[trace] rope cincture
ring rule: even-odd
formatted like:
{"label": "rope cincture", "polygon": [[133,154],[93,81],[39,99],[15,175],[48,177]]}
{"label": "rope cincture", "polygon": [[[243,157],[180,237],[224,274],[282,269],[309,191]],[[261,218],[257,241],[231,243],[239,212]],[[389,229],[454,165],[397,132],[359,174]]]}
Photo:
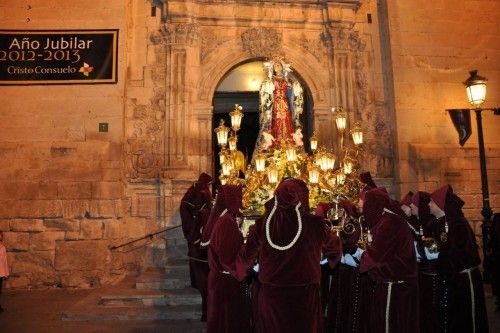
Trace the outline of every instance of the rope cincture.
{"label": "rope cincture", "polygon": [[294,246],[298,239],[302,231],[302,221],[301,216],[299,210],[300,205],[301,207],[301,201],[295,206],[295,210],[297,215],[298,229],[297,233],[289,244],[284,246],[280,246],[276,244],[271,240],[270,231],[270,221],[275,212],[277,208],[278,202],[276,196],[273,208],[270,213],[266,221],[266,237],[267,241],[271,247],[277,250],[284,251],[289,249]]}
{"label": "rope cincture", "polygon": [[[209,240],[206,242],[201,242],[200,240],[200,247],[205,247],[209,245],[211,240],[209,237]],[[218,219],[227,213],[228,209],[226,208],[220,215],[218,218]]]}

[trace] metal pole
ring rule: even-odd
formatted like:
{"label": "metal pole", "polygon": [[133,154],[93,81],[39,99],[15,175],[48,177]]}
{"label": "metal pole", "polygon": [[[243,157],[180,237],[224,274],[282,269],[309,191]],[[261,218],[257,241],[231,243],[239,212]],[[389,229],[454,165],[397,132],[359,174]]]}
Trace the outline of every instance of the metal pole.
{"label": "metal pole", "polygon": [[485,280],[489,281],[490,274],[491,248],[491,231],[492,221],[491,223],[492,210],[490,206],[486,161],[483,133],[482,124],[481,108],[475,109],[476,115],[478,134],[478,138],[480,158],[480,162],[481,180],[482,190],[483,206],[481,212],[483,219],[482,231],[483,235],[483,253],[484,257],[483,262]]}

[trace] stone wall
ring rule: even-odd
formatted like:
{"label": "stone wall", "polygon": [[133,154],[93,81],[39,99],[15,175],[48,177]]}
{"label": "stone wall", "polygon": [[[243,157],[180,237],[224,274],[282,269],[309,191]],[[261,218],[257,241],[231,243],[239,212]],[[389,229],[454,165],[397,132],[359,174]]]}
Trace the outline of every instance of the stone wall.
{"label": "stone wall", "polygon": [[[394,106],[397,125],[397,175],[401,194],[406,193],[410,189],[421,189],[430,190],[449,182],[466,202],[465,209],[466,215],[474,225],[474,229],[480,234],[480,212],[482,205],[476,122],[474,113],[471,114],[473,134],[462,149],[458,143],[458,136],[445,109],[470,107],[463,83],[469,76],[469,70],[476,69],[489,79],[485,107],[500,106],[500,29],[495,19],[500,13],[500,7],[497,1],[434,1],[431,6],[427,1],[404,1],[388,0],[387,4],[394,88]],[[498,167],[500,137],[498,133],[500,118],[489,111],[483,113],[483,130],[486,149],[491,205],[494,211],[500,211],[500,176]]]}
{"label": "stone wall", "polygon": [[[118,83],[101,85],[11,86],[0,86],[0,154],[2,163],[0,169],[0,228],[4,233],[12,276],[7,282],[7,287],[37,287],[44,286],[89,287],[111,282],[125,273],[139,270],[144,264],[148,252],[143,249],[127,254],[108,251],[108,246],[143,235],[153,222],[145,218],[129,216],[130,199],[126,196],[123,172],[123,117],[127,59],[126,55],[128,11],[126,1],[36,1],[23,2],[6,0],[0,3],[0,19],[4,29],[119,29]],[[100,133],[97,126],[101,121],[110,124],[108,133]]]}

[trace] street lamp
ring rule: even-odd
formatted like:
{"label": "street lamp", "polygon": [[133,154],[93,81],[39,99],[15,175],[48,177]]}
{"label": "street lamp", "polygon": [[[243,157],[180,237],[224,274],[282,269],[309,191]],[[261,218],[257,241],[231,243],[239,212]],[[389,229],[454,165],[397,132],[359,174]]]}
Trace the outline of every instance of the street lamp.
{"label": "street lamp", "polygon": [[[480,108],[486,98],[486,86],[487,78],[477,75],[477,70],[472,70],[468,79],[463,83],[466,87],[467,96],[470,103],[475,108],[471,109],[448,109],[453,121],[453,114],[459,112],[470,112],[472,109],[476,114],[480,162],[481,182],[482,190],[483,206],[481,212],[483,219],[482,231],[483,235],[483,251],[484,259],[483,263],[485,280],[488,280],[490,275],[491,250],[491,231],[492,223],[491,218],[493,214],[492,210],[490,206],[486,160],[482,124],[482,111],[493,111],[495,115],[500,115],[500,108]],[[467,137],[463,133],[459,133],[461,138],[465,136],[464,144]],[[465,126],[460,129],[464,130]]]}

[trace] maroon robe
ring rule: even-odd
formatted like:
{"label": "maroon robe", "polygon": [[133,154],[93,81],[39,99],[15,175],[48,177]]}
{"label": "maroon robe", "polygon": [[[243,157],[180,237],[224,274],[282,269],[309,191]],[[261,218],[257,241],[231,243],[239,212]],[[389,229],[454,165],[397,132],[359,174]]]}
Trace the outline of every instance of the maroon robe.
{"label": "maroon robe", "polygon": [[[451,186],[448,185],[440,188],[431,194],[431,199],[445,212],[445,216],[434,221],[430,228],[440,242],[440,250],[436,265],[438,276],[445,282],[450,284],[446,287],[450,292],[439,300],[443,313],[441,325],[441,331],[454,332],[488,332],[488,325],[482,279],[479,270],[480,261],[475,236],[461,209],[464,203],[458,196],[454,194]],[[448,231],[446,234],[446,225],[448,225]],[[446,239],[442,236],[446,235]]]}
{"label": "maroon robe", "polygon": [[[370,311],[369,305],[373,291],[373,283],[366,272],[361,274],[358,267],[354,267],[340,263],[334,273],[331,280],[330,295],[327,311],[327,315],[325,327],[327,332],[370,332],[369,320],[368,319]],[[348,218],[352,219],[345,227],[346,231],[341,231],[340,236],[343,246],[343,254],[351,254],[355,253],[358,247],[358,243],[361,233],[361,228],[357,220],[359,215],[354,205],[349,202],[344,201],[340,203],[344,209]]]}
{"label": "maroon robe", "polygon": [[422,237],[431,237],[429,230],[429,226],[435,218],[430,213],[429,205],[430,195],[426,192],[418,191],[412,196],[410,204],[415,205],[418,209],[418,215],[413,215],[409,218],[409,222],[419,234],[415,239],[417,242],[417,250],[421,258],[418,264],[419,272],[419,290],[420,312],[420,328],[422,333],[441,332],[439,321],[445,317],[440,306],[440,300],[449,292],[446,280],[437,274],[436,264],[437,260],[428,260],[425,255],[424,246],[422,242]]}
{"label": "maroon robe", "polygon": [[224,208],[224,215],[218,217],[213,225],[208,252],[208,261],[210,268],[210,272],[208,276],[208,308],[207,329],[209,333],[230,332],[251,332],[250,313],[250,305],[246,295],[246,285],[232,277],[229,272],[229,266],[233,264],[243,243],[243,238],[237,224],[235,217],[241,207],[242,193],[242,186],[230,185],[224,185],[220,189],[217,200],[219,208]]}
{"label": "maroon robe", "polygon": [[188,255],[190,259],[190,270],[191,286],[200,290],[203,298],[202,290],[206,290],[206,283],[207,267],[206,259],[199,250],[200,229],[206,221],[206,216],[211,204],[211,195],[209,185],[212,179],[209,175],[202,173],[197,182],[193,184],[182,198],[179,210],[182,224],[182,230],[188,246]]}
{"label": "maroon robe", "polygon": [[[287,179],[280,184],[275,192],[275,207],[258,222],[247,240],[246,246],[242,248],[237,260],[234,273],[240,280],[245,278],[248,270],[258,256],[259,262],[259,279],[261,283],[258,300],[257,331],[261,333],[287,333],[322,332],[322,319],[319,293],[321,252],[335,265],[341,257],[341,244],[338,238],[327,227],[321,218],[310,214],[305,210],[299,208],[308,205],[304,201],[307,197],[307,187],[304,182],[294,179]],[[266,235],[266,225],[268,225],[269,237],[274,246],[271,245]],[[302,231],[297,227],[302,220]],[[291,246],[286,249],[276,249],[287,246]],[[294,244],[292,240],[299,235]]]}
{"label": "maroon robe", "polygon": [[226,185],[221,189],[225,194],[229,194],[233,197],[228,201],[224,202],[224,206],[229,210],[223,216],[217,219],[212,232],[208,255],[210,270],[208,282],[208,309],[207,332],[214,333],[251,332],[251,310],[250,305],[246,296],[247,288],[246,284],[238,281],[229,273],[230,267],[234,262],[239,251],[243,243],[243,237],[238,227],[235,216],[241,206],[241,202],[242,194],[240,186]]}
{"label": "maroon robe", "polygon": [[370,228],[373,237],[373,241],[362,255],[360,266],[360,273],[367,272],[375,284],[373,297],[371,302],[370,321],[370,332],[419,332],[419,317],[418,294],[417,267],[413,239],[410,229],[401,215],[394,212],[389,209],[393,205],[386,191],[378,188],[366,191],[363,211],[366,222]]}

